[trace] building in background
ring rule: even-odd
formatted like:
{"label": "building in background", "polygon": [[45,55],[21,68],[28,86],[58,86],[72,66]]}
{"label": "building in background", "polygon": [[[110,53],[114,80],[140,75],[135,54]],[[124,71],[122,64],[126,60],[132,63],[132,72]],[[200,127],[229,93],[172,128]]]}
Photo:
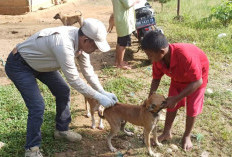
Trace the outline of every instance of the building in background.
{"label": "building in background", "polygon": [[0,0],[0,15],[17,15],[24,14],[28,12],[36,11],[37,10],[47,8],[52,6],[61,4],[66,2],[69,0]]}

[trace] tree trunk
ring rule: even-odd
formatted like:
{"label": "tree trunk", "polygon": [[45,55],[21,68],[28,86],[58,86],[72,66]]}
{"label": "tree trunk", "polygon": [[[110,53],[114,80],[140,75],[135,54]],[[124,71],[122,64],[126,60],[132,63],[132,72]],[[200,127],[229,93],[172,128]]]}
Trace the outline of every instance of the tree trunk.
{"label": "tree trunk", "polygon": [[181,16],[180,15],[180,0],[178,0],[177,3],[177,17]]}

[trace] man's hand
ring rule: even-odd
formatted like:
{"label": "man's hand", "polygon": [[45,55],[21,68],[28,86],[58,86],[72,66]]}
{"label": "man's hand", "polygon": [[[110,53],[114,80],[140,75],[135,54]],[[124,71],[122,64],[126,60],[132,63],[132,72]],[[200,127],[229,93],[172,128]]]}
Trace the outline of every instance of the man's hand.
{"label": "man's hand", "polygon": [[166,101],[165,107],[172,108],[174,108],[177,104],[178,102],[177,97],[173,96],[171,96],[167,98]]}
{"label": "man's hand", "polygon": [[103,90],[104,91],[100,91],[100,93],[106,96],[111,99],[114,103],[114,105],[117,101],[118,103],[118,100],[115,94],[107,92]]}
{"label": "man's hand", "polygon": [[103,107],[107,108],[113,106],[114,106],[115,102],[111,99],[104,95],[97,92],[93,98],[97,100]]}

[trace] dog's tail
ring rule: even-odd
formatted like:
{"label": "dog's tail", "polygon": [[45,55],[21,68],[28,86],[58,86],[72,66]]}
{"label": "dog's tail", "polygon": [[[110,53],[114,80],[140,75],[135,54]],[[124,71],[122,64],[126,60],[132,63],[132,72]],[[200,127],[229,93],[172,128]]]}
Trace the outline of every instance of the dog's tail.
{"label": "dog's tail", "polygon": [[82,12],[79,10],[78,10],[74,12],[77,12],[75,13],[79,12],[81,14],[78,16],[82,16]]}

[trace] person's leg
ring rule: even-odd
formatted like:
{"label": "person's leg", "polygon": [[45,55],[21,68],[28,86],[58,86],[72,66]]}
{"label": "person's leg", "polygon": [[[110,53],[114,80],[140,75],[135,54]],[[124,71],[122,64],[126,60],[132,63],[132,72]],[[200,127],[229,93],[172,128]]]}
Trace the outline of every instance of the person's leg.
{"label": "person's leg", "polygon": [[23,60],[19,54],[18,53],[13,56],[14,55],[10,54],[7,60],[5,69],[8,76],[13,82],[17,88],[20,92],[25,102],[28,109],[27,131],[26,143],[25,148],[28,149],[35,146],[40,146],[41,142],[41,133],[40,129],[43,121],[43,117],[45,106],[44,101],[41,95],[36,81],[35,76],[38,73],[32,69],[27,65],[23,62]]}
{"label": "person's leg", "polygon": [[192,117],[188,116],[187,115],[186,120],[185,132],[182,139],[182,147],[186,152],[186,150],[190,150],[193,146],[192,142],[191,141],[191,132],[194,126],[194,125],[196,118],[197,117]]}
{"label": "person's leg", "polygon": [[[172,134],[171,131],[173,123],[177,113],[177,111],[180,107],[185,106],[186,102],[186,99],[184,98],[180,101],[179,101],[177,105],[175,106],[177,107],[172,108],[168,108],[166,113],[166,117],[164,129],[162,134],[158,137],[158,141],[161,142],[164,140],[168,140],[172,138]],[[179,91],[180,93],[179,89],[178,89],[171,84],[170,88],[169,89],[169,96],[173,96],[178,95]]]}
{"label": "person's leg", "polygon": [[192,149],[193,145],[191,141],[191,133],[195,123],[197,115],[199,115],[202,111],[203,107],[204,99],[205,88],[200,88],[193,93],[187,97],[187,113],[186,122],[185,131],[183,135],[182,142],[182,147],[185,151],[190,150]]}
{"label": "person's leg", "polygon": [[158,137],[158,141],[161,142],[164,140],[168,140],[172,138],[171,129],[175,118],[177,113],[177,111],[173,112],[166,112],[166,117],[164,129],[162,134]]}
{"label": "person's leg", "polygon": [[70,103],[70,89],[69,87],[58,71],[53,71],[55,72],[40,73],[37,77],[40,81],[47,85],[50,90],[55,97],[56,99],[56,129],[54,133],[54,138],[57,139],[65,139],[72,142],[79,141],[82,139],[81,135],[70,130],[69,129],[69,123],[71,122]]}
{"label": "person's leg", "polygon": [[124,65],[123,61],[126,48],[125,46],[120,46],[118,43],[116,46],[116,54],[115,65],[118,66],[123,66]]}
{"label": "person's leg", "polygon": [[69,87],[58,71],[53,71],[55,72],[46,72],[40,73],[37,77],[40,81],[47,85],[50,90],[55,97],[56,99],[56,129],[60,131],[67,131],[69,128],[69,123],[71,122],[70,105],[70,89]]}
{"label": "person's leg", "polygon": [[124,57],[126,49],[127,46],[131,46],[131,40],[130,35],[129,35],[122,37],[118,37],[117,41],[116,50],[116,54],[115,63],[116,67],[124,69],[131,69],[131,68],[128,64],[128,63],[124,61]]}

